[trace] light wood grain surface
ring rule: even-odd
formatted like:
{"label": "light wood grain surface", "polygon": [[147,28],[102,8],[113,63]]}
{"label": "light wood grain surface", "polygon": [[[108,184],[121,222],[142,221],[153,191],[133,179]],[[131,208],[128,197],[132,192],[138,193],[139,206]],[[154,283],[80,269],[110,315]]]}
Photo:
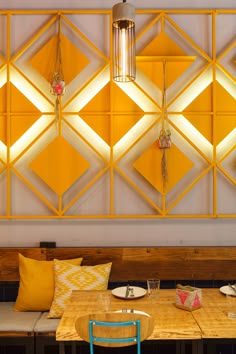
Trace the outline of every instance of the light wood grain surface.
{"label": "light wood grain surface", "polygon": [[112,262],[112,267],[109,279],[111,281],[132,281],[130,280],[145,281],[149,277],[164,280],[184,280],[188,279],[197,280],[223,280],[236,279],[236,268],[235,264],[236,256],[236,247],[228,246],[220,247],[213,247],[204,246],[200,247],[107,247],[92,247],[88,248],[80,247],[35,248],[0,248],[0,281],[19,281],[19,273],[18,254],[21,253],[27,257],[39,260],[68,259],[82,257],[83,261],[82,265],[93,265]]}
{"label": "light wood grain surface", "polygon": [[[120,299],[111,295],[111,306],[110,311],[116,311],[127,308],[146,312],[153,317],[154,323],[154,330],[148,339],[171,339],[175,340],[184,339],[201,339],[201,331],[191,312],[175,308],[175,289],[170,289],[166,290],[162,289],[158,300],[150,300],[147,295],[139,299],[131,300]],[[67,306],[58,327],[56,334],[56,340],[60,341],[81,340],[76,331],[75,324],[77,318],[90,313],[100,312],[104,311],[98,301],[98,295],[101,291],[73,291],[70,302]],[[106,292],[111,293],[108,289]]]}
{"label": "light wood grain surface", "polygon": [[236,318],[228,318],[227,313],[229,311],[234,311],[236,315],[236,297],[228,297],[223,294],[217,289],[203,289],[203,304],[202,308],[193,312],[193,316],[200,328],[202,333],[202,338],[210,339],[211,338],[236,338]]}
{"label": "light wood grain surface", "polygon": [[236,279],[236,269],[235,265],[236,255],[236,247],[229,246],[225,247],[130,247],[113,247],[69,248],[56,248],[48,249],[47,255],[47,259],[62,259],[83,257],[83,265],[94,265],[108,262],[112,262],[112,267],[110,277],[110,281],[146,280],[148,277],[166,280],[185,280],[187,279],[210,280]]}

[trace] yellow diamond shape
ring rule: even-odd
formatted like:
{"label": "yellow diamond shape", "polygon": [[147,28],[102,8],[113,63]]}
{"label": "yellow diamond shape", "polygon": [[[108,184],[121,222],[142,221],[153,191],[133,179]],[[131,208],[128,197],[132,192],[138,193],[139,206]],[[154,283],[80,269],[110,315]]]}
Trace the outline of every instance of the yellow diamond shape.
{"label": "yellow diamond shape", "polygon": [[[158,148],[156,141],[155,143],[148,148],[134,163],[133,165],[142,176],[156,189],[161,193],[164,194],[163,184],[161,163],[163,154],[163,150]],[[173,186],[179,182],[181,178],[189,172],[193,165],[192,161],[188,159],[186,155],[173,144],[172,144],[171,148],[166,150],[167,161],[168,179],[165,190],[166,194]]]}
{"label": "yellow diamond shape", "polygon": [[[236,184],[236,144],[235,147],[231,152],[231,153],[224,158],[220,164],[223,171],[231,177],[232,177],[233,183]],[[223,167],[222,166],[222,162],[223,162],[227,159],[228,160],[227,164]]]}
{"label": "yellow diamond shape", "polygon": [[51,189],[55,191],[58,195],[62,195],[77,179],[83,175],[90,165],[88,161],[77,152],[62,136],[59,136],[51,142],[36,158],[30,165],[31,169],[45,182],[46,182]]}
{"label": "yellow diamond shape", "polygon": [[[11,82],[10,84],[10,94],[11,98],[10,103],[10,110],[12,114],[10,118],[10,134],[8,138],[7,129],[7,122],[8,118],[4,115],[0,115],[0,140],[6,145],[8,140],[11,146],[40,118],[40,111],[31,103],[29,99],[22,94]],[[0,112],[7,112],[6,102],[7,104],[7,83],[0,90]],[[27,115],[17,114],[18,113],[24,113],[27,112]],[[32,112],[32,115],[28,114]]]}
{"label": "yellow diamond shape", "polygon": [[[113,109],[116,113],[113,118],[114,129],[113,130],[112,143],[114,144],[118,142],[139,120],[143,116],[143,112],[137,104],[122,90],[115,84],[113,87]],[[80,112],[80,115],[87,124],[98,134],[102,137],[107,144],[111,145],[110,124],[110,120],[109,116],[99,115],[87,114],[87,112],[110,112],[110,98],[111,86],[109,82],[104,88],[97,93]],[[122,112],[126,112],[130,112],[130,115],[126,114],[122,116]],[[136,113],[140,111],[140,116]],[[118,116],[117,112],[121,112]],[[134,116],[133,112],[136,112]]]}
{"label": "yellow diamond shape", "polygon": [[[201,113],[200,117],[197,115],[189,115],[188,112],[211,112],[213,109],[212,103],[213,101],[213,84],[209,84],[184,110],[186,118],[200,131],[211,143],[213,134],[212,131],[212,117],[209,113],[204,115]],[[236,119],[235,115],[217,114],[215,118],[215,142],[217,146],[235,127],[236,125]],[[234,112],[236,109],[236,102],[234,98],[229,92],[216,81],[215,86],[215,92],[216,98],[215,103],[216,107],[216,111],[221,112]]]}
{"label": "yellow diamond shape", "polygon": [[[63,71],[65,81],[67,85],[89,64],[90,60],[65,36],[61,33],[61,51]],[[49,42],[47,42],[45,46],[41,48],[31,60],[30,63],[46,80],[50,82],[52,78],[53,73],[55,69],[55,63],[57,52],[57,42],[58,38],[56,34]]]}
{"label": "yellow diamond shape", "polygon": [[[234,41],[229,47],[225,49],[225,53],[223,54],[221,58],[220,63],[224,68],[224,69],[228,75],[232,78],[235,83],[236,79],[236,75],[234,67],[233,66],[232,71],[230,67],[226,67],[224,63],[229,62],[227,63],[234,62],[235,64],[236,60],[234,60],[235,55],[234,54],[236,46],[236,41]],[[232,47],[230,50],[228,49],[231,47]],[[222,61],[223,58],[223,63]]]}
{"label": "yellow diamond shape", "polygon": [[[152,81],[161,89],[163,89],[163,82],[164,78],[163,73],[163,58],[167,58],[166,67],[166,87],[168,88],[175,81],[191,66],[195,59],[195,57],[186,55],[186,53],[163,31],[153,40],[143,50],[139,55],[141,57],[137,57],[137,67],[144,72],[145,75]],[[138,61],[142,56],[147,58],[146,60]],[[150,60],[151,56],[154,59]]]}
{"label": "yellow diamond shape", "polygon": [[0,174],[2,172],[5,167],[4,163],[0,160]]}

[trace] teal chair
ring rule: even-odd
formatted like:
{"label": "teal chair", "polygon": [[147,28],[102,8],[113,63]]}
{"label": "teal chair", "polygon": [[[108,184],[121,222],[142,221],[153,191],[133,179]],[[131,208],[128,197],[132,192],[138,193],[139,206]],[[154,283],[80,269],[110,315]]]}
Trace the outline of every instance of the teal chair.
{"label": "teal chair", "polygon": [[[125,345],[132,344],[137,344],[137,354],[141,354],[140,325],[140,320],[127,321],[115,322],[107,322],[102,321],[90,320],[89,323],[90,345],[90,354],[94,354],[94,343],[103,345],[106,343],[115,344],[117,343]],[[135,333],[130,337],[121,337],[117,336],[116,338],[100,337],[94,335],[95,326],[108,327],[115,327],[118,329],[121,327],[129,327],[134,326],[135,328]]]}
{"label": "teal chair", "polygon": [[120,313],[111,312],[107,313],[99,313],[83,316],[77,319],[75,326],[78,334],[81,338],[89,343],[90,347],[90,354],[94,354],[94,345],[105,347],[121,347],[133,345],[137,345],[137,354],[141,354],[141,342],[149,337],[153,330],[153,321],[151,317],[142,314],[130,313]]}

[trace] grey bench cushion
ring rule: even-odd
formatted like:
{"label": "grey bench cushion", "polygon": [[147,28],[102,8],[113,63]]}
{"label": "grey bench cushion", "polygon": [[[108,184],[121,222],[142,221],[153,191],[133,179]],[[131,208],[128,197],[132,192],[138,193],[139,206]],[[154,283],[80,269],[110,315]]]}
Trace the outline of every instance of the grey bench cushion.
{"label": "grey bench cushion", "polygon": [[14,303],[12,302],[0,302],[0,332],[33,332],[36,323],[39,318],[40,318],[41,312],[18,312],[14,311],[13,307]]}
{"label": "grey bench cushion", "polygon": [[49,319],[47,318],[48,314],[48,312],[43,312],[40,317],[37,321],[34,328],[34,332],[37,333],[43,333],[56,332],[60,319]]}

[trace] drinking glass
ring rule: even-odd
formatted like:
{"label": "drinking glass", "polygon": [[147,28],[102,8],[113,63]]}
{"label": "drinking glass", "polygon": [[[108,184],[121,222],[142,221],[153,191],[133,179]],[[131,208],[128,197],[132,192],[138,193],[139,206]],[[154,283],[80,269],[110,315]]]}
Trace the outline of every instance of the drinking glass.
{"label": "drinking glass", "polygon": [[104,312],[108,312],[110,311],[111,301],[111,295],[106,293],[100,293],[98,296],[97,306],[98,310]]}
{"label": "drinking glass", "polygon": [[229,318],[236,318],[236,298],[235,296],[227,295],[226,296],[226,313]]}
{"label": "drinking glass", "polygon": [[158,279],[148,279],[147,282],[148,295],[150,299],[157,299],[159,295],[160,285],[160,280]]}

